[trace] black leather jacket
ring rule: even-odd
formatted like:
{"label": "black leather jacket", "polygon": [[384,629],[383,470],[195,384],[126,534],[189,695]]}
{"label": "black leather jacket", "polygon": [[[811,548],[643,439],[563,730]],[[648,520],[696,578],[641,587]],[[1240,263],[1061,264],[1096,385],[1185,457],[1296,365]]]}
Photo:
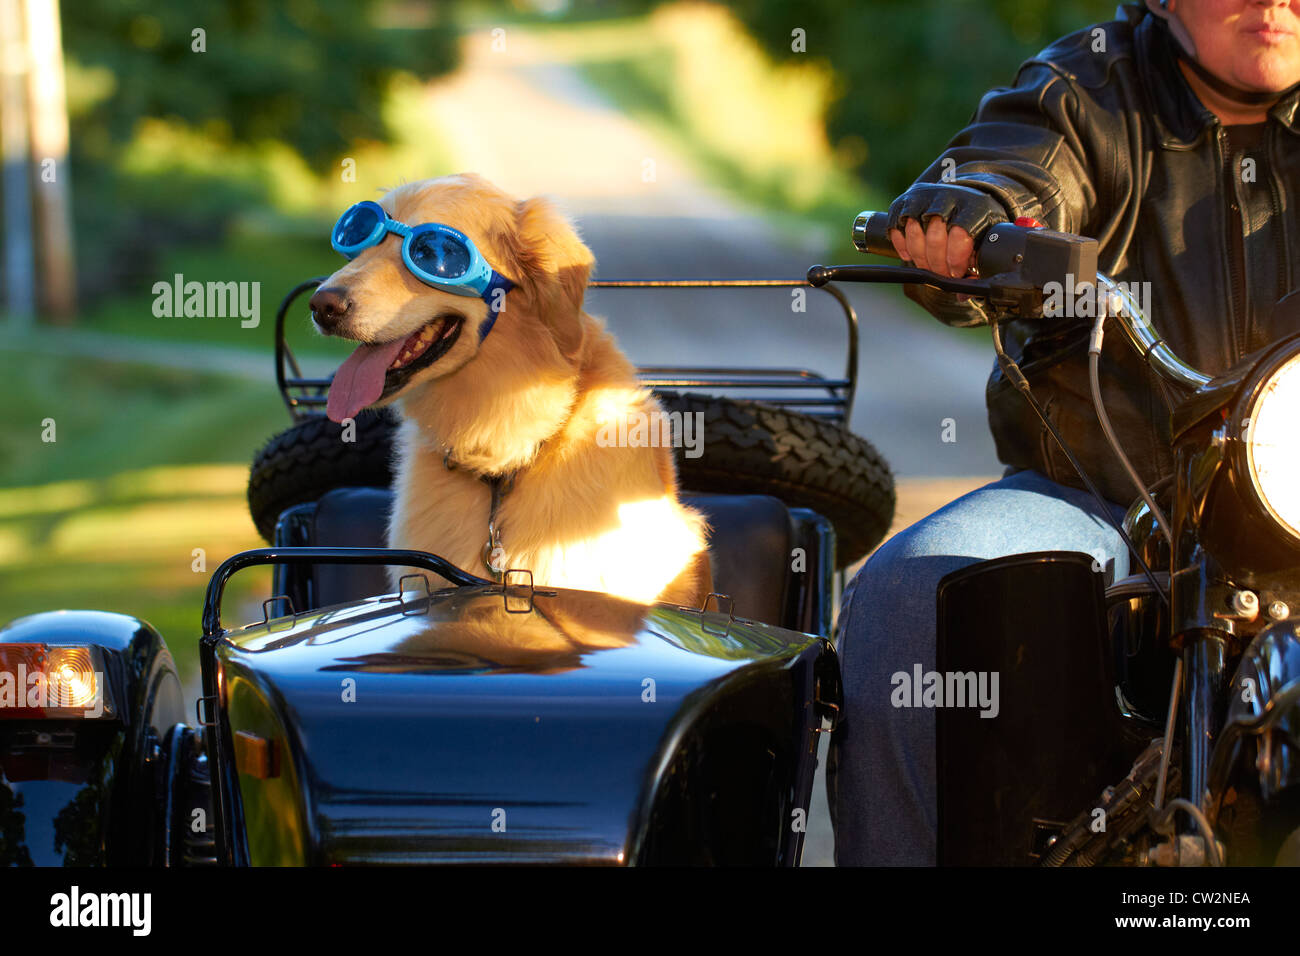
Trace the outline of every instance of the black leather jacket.
{"label": "black leather jacket", "polygon": [[[1291,94],[1271,108],[1269,121],[1248,156],[1232,148],[1223,125],[1197,100],[1177,66],[1174,42],[1163,22],[1135,6],[1123,6],[1117,20],[1064,37],[1021,66],[1013,87],[986,93],[971,123],[890,210],[892,219],[937,215],[976,234],[996,222],[1028,215],[1052,228],[1100,239],[1102,271],[1119,280],[1150,282],[1149,311],[1158,330],[1180,357],[1207,374],[1221,373],[1247,354],[1294,330],[1272,305],[1296,286],[1295,254],[1300,237],[1300,93]],[[1036,395],[1107,498],[1124,504],[1137,497],[1098,427],[1088,387],[1087,340],[1091,319],[1016,320],[1005,327],[1007,347],[1032,384]],[[1158,380],[1116,330],[1105,339],[1101,369],[1102,392],[1113,426],[1140,475],[1150,484],[1171,473],[1169,411],[1184,394]],[[994,366],[987,388],[988,415],[1000,460],[1009,465],[1038,469],[1057,481],[1081,488],[1079,479],[1024,400]],[[978,305],[919,285],[907,293],[945,323],[966,326],[988,321]],[[1243,237],[1233,256],[1233,231]]]}

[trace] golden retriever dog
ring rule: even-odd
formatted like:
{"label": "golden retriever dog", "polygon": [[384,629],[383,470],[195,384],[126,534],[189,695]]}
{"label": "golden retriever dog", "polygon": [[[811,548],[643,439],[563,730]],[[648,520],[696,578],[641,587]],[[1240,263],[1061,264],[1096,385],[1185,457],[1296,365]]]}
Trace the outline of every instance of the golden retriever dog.
{"label": "golden retriever dog", "polygon": [[[536,585],[607,592],[636,602],[701,606],[712,585],[704,516],[680,503],[672,450],[661,442],[610,442],[612,434],[645,435],[625,423],[662,421],[662,410],[602,322],[583,311],[584,295],[595,260],[568,220],[544,197],[517,201],[478,176],[466,174],[405,184],[386,194],[379,204],[398,230],[433,222],[458,230],[509,288],[463,295],[419,279],[403,258],[404,235],[386,231],[321,284],[310,303],[318,331],[362,343],[335,375],[326,406],[331,420],[344,421],[369,406],[394,403],[403,418],[396,440],[394,503],[387,535],[389,547],[433,552],[469,572],[488,578],[504,569],[528,569]],[[393,585],[408,568],[389,569]]]}

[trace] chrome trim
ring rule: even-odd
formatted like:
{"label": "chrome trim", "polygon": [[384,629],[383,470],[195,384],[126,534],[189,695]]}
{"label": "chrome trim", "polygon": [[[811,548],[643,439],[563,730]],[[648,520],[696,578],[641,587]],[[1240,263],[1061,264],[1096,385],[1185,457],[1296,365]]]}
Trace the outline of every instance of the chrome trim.
{"label": "chrome trim", "polygon": [[1212,379],[1178,357],[1159,335],[1148,318],[1129,292],[1107,276],[1099,273],[1096,278],[1099,286],[1107,292],[1106,300],[1108,312],[1118,319],[1131,345],[1160,374],[1178,384],[1191,389],[1201,388]]}

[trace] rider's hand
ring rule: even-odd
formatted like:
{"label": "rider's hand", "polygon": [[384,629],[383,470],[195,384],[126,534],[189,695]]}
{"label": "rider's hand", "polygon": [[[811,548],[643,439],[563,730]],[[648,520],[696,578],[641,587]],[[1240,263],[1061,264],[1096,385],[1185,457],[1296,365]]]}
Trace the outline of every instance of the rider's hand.
{"label": "rider's hand", "polygon": [[970,233],[960,225],[949,228],[940,216],[932,216],[924,229],[917,219],[909,218],[904,221],[905,230],[891,229],[889,235],[896,251],[903,261],[912,263],[917,267],[946,277],[963,277],[975,268],[974,244]]}

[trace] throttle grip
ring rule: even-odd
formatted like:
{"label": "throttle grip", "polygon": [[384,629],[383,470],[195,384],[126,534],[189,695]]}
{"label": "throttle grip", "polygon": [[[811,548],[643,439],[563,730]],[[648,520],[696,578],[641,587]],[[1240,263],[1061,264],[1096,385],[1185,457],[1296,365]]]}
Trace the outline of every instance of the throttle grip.
{"label": "throttle grip", "polygon": [[889,214],[885,212],[862,211],[855,219],[853,226],[853,241],[856,248],[862,252],[897,259],[898,255],[889,236]]}
{"label": "throttle grip", "polygon": [[[1046,229],[1034,220],[1023,218],[1014,221],[997,223],[991,227],[976,241],[977,272],[982,276],[1015,275],[1019,281],[1041,289],[1046,283],[1055,281],[1064,284],[1071,275],[1074,283],[1091,282],[1098,271],[1098,243],[1093,239]],[[889,214],[883,212],[863,211],[854,219],[853,240],[857,250],[896,259],[898,254],[889,238]]]}

